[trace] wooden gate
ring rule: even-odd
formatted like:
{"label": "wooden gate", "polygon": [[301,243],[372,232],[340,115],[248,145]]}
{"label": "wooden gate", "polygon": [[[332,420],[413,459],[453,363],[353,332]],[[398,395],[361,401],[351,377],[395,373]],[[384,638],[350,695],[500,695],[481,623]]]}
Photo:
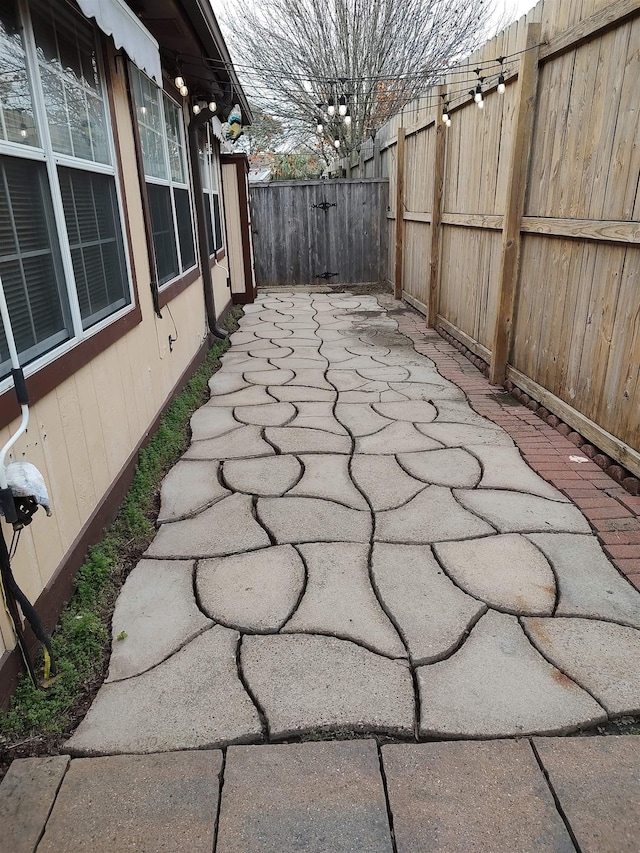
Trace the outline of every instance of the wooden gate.
{"label": "wooden gate", "polygon": [[251,201],[256,281],[257,286],[374,283],[384,280],[386,259],[388,179],[338,180],[327,180],[274,182],[265,186],[252,186]]}

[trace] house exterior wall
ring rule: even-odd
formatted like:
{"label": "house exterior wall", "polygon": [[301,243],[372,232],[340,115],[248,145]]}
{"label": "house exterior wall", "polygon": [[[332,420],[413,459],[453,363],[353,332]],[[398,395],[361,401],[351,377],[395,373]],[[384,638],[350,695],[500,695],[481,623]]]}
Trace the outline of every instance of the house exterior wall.
{"label": "house exterior wall", "polygon": [[[119,149],[119,164],[126,221],[123,225],[142,318],[126,333],[31,406],[28,432],[15,444],[9,461],[26,459],[36,465],[43,474],[50,493],[53,516],[48,518],[40,511],[23,534],[12,566],[17,582],[34,603],[64,565],[73,545],[77,542],[166,403],[206,343],[208,332],[202,278],[201,274],[171,300],[162,310],[162,320],[154,312],[133,127],[126,85],[124,60],[109,42],[108,61],[111,92],[111,117]],[[218,264],[211,269],[217,317],[221,316],[231,303],[225,268]],[[16,642],[3,609],[0,612],[0,667]],[[4,443],[17,425],[17,420],[0,428],[0,442]],[[4,525],[4,536],[11,539],[11,528]],[[169,348],[169,335],[178,338]]]}

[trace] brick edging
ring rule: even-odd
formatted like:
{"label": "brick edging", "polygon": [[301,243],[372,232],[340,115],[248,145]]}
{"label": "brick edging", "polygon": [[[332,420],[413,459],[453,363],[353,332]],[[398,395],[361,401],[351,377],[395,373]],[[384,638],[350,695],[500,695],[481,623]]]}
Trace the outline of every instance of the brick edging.
{"label": "brick edging", "polygon": [[[406,311],[393,312],[400,332],[412,341],[417,352],[433,360],[442,376],[460,387],[475,411],[503,428],[515,442],[529,466],[544,479],[564,493],[584,514],[607,554],[620,573],[640,591],[640,496],[631,495],[569,439],[503,389],[491,385],[479,369],[434,330],[425,328],[423,317],[406,305]],[[570,456],[584,458],[585,462],[571,461]]]}

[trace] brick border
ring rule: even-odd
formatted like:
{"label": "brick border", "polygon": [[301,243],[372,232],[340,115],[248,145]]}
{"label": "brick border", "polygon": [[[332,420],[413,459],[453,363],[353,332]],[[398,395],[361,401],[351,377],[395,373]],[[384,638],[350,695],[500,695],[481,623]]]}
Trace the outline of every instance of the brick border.
{"label": "brick border", "polygon": [[[607,554],[620,573],[640,591],[640,496],[631,495],[591,459],[586,457],[579,447],[506,390],[490,384],[481,371],[435,330],[426,328],[424,318],[407,305],[400,311],[396,302],[393,314],[398,323],[399,331],[413,341],[416,351],[432,360],[443,377],[459,386],[475,411],[503,428],[518,446],[525,460],[534,471],[561,491],[582,511]],[[583,458],[585,462],[571,461],[570,456]]]}

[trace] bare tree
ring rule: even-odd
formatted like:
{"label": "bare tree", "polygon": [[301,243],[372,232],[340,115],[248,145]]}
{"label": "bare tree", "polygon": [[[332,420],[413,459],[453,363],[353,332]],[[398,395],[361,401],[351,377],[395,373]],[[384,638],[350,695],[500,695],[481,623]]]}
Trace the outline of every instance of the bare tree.
{"label": "bare tree", "polygon": [[[406,103],[416,97],[437,79],[438,71],[461,58],[487,38],[497,0],[313,0],[262,0],[253,4],[225,8],[225,23],[230,31],[239,73],[252,101],[269,114],[278,118],[286,128],[293,147],[303,142],[325,154],[335,154],[334,141],[339,139],[341,154],[358,146]],[[345,94],[352,120],[349,126],[339,115],[327,116],[326,104]],[[316,133],[317,119],[323,115],[323,131]]]}

